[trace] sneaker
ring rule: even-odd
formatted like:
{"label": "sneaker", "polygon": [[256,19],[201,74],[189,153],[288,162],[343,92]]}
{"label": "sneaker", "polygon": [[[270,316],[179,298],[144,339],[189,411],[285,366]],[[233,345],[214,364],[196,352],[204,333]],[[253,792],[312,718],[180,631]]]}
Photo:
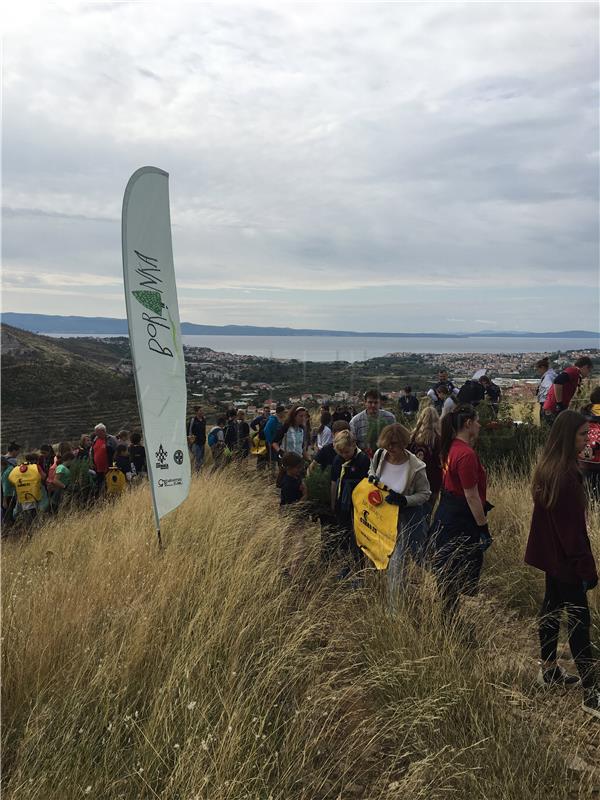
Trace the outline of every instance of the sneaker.
{"label": "sneaker", "polygon": [[582,707],[584,711],[597,717],[600,718],[600,686],[597,686],[591,689],[584,690],[584,698],[582,703]]}
{"label": "sneaker", "polygon": [[537,680],[540,685],[548,688],[552,687],[569,688],[574,687],[580,683],[580,679],[576,676],[570,674],[564,669],[559,664],[554,667],[546,670],[540,669]]}

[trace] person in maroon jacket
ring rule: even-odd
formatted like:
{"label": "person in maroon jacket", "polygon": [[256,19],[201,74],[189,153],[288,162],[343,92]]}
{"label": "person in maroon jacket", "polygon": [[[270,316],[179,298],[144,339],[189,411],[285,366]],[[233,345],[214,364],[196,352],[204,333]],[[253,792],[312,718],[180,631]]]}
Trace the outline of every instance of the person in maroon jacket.
{"label": "person in maroon jacket", "polygon": [[586,593],[598,584],[598,575],[587,532],[585,513],[585,492],[576,457],[587,441],[588,422],[583,415],[571,410],[564,410],[555,421],[534,474],[532,486],[534,508],[524,562],[545,572],[545,595],[540,614],[539,632],[542,662],[539,680],[545,686],[569,686],[579,683],[575,676],[570,675],[557,664],[556,658],[561,614],[566,611],[568,623],[569,644],[579,675],[584,694],[583,709],[600,718],[600,686],[593,658],[590,637],[590,616]]}

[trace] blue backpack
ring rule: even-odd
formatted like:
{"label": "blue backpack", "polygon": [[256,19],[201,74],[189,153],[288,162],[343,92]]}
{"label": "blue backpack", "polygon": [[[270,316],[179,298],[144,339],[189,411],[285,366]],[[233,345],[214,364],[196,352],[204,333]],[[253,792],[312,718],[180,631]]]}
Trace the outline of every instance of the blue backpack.
{"label": "blue backpack", "polygon": [[219,441],[219,434],[223,430],[217,426],[210,431],[208,435],[207,443],[211,448],[216,445]]}

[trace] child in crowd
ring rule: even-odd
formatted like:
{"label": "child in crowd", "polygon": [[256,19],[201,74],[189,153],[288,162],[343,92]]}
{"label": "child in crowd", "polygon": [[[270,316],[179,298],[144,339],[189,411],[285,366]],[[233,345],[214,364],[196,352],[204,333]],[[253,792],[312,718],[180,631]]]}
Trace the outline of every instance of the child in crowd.
{"label": "child in crowd", "polygon": [[331,470],[330,496],[332,513],[335,515],[337,531],[333,539],[329,544],[330,552],[337,551],[346,563],[338,575],[338,580],[347,577],[351,571],[356,571],[362,568],[363,560],[362,553],[358,547],[354,535],[352,494],[357,485],[368,476],[371,461],[368,455],[358,448],[356,438],[350,430],[343,430],[335,434],[333,442],[336,455]]}
{"label": "child in crowd", "polygon": [[277,478],[277,485],[280,490],[281,495],[280,504],[282,506],[298,502],[307,498],[307,492],[306,487],[302,479],[304,460],[298,453],[288,452],[282,456],[281,463],[280,472]]}
{"label": "child in crowd", "polygon": [[115,453],[115,457],[114,461],[115,465],[120,471],[124,473],[128,483],[130,483],[134,474],[134,469],[132,466],[131,458],[129,452],[128,446],[125,444],[118,444]]}
{"label": "child in crowd", "polygon": [[141,443],[141,433],[135,432],[131,434],[131,444],[129,448],[129,457],[137,475],[145,474],[147,473],[146,452],[145,448]]}
{"label": "child in crowd", "polygon": [[55,460],[55,454],[54,450],[50,444],[42,444],[40,447],[40,454],[38,458],[38,466],[40,467],[43,474],[43,482],[45,482],[49,473],[49,471]]}
{"label": "child in crowd", "polygon": [[[280,491],[280,503],[281,507],[289,506],[307,499],[307,490],[302,478],[304,460],[302,456],[293,452],[287,452],[281,457],[280,470],[276,484]],[[280,553],[280,562],[283,576],[287,578],[293,577],[297,572],[305,554],[304,527],[300,526],[286,531],[286,536],[282,541]]]}
{"label": "child in crowd", "polygon": [[442,485],[442,469],[440,453],[441,447],[441,429],[440,418],[434,406],[429,405],[423,407],[417,417],[416,424],[411,433],[411,438],[407,449],[415,455],[426,464],[426,471],[431,493],[428,503],[430,515],[436,505]]}
{"label": "child in crowd", "polygon": [[21,529],[25,530],[31,535],[30,529],[37,515],[39,505],[43,497],[42,471],[37,462],[40,454],[32,453],[26,455],[23,463],[13,468],[7,478],[15,489],[17,502],[16,511],[16,521]]}
{"label": "child in crowd", "polygon": [[213,460],[213,472],[226,464],[227,448],[225,440],[225,428],[228,420],[224,417],[218,417],[216,425],[212,427],[208,434],[207,443],[210,448]]}
{"label": "child in crowd", "polygon": [[129,447],[130,441],[130,432],[126,430],[122,430],[117,434],[116,438],[117,444],[123,444]]}
{"label": "child in crowd", "polygon": [[56,456],[56,463],[51,470],[48,477],[47,486],[49,502],[49,509],[50,513],[56,513],[62,501],[65,490],[71,485],[71,479],[70,466],[74,458],[73,452],[67,451]]}
{"label": "child in crowd", "polygon": [[13,512],[16,504],[16,494],[14,486],[9,482],[8,477],[14,467],[5,456],[1,456],[1,474],[2,496],[2,535],[4,535],[6,528],[13,524],[14,520]]}

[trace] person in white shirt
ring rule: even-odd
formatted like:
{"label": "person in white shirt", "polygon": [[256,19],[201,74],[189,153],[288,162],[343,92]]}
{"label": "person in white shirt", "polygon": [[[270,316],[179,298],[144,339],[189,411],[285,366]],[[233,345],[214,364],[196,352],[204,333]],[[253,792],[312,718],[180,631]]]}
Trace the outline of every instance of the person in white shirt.
{"label": "person in white shirt", "polygon": [[384,485],[390,491],[385,502],[399,507],[398,523],[396,545],[387,567],[388,589],[392,610],[396,606],[398,594],[405,580],[406,563],[410,554],[418,563],[423,558],[428,517],[425,505],[430,498],[431,494],[425,463],[407,449],[411,435],[409,430],[399,423],[394,423],[384,428],[378,439],[378,448],[373,457],[368,479]]}
{"label": "person in white shirt", "polygon": [[549,366],[549,360],[547,356],[537,362],[536,369],[540,378],[540,382],[537,389],[536,396],[537,401],[540,406],[540,420],[543,416],[543,407],[549,391],[557,375],[554,369]]}
{"label": "person in white shirt", "polygon": [[453,411],[456,406],[455,397],[449,393],[447,388],[441,385],[436,391],[440,403],[442,404],[440,417],[443,418],[447,414]]}
{"label": "person in white shirt", "polygon": [[320,426],[317,431],[316,444],[316,449],[318,453],[325,445],[329,444],[333,441],[333,437],[331,427],[331,413],[327,411],[322,411],[320,419]]}

